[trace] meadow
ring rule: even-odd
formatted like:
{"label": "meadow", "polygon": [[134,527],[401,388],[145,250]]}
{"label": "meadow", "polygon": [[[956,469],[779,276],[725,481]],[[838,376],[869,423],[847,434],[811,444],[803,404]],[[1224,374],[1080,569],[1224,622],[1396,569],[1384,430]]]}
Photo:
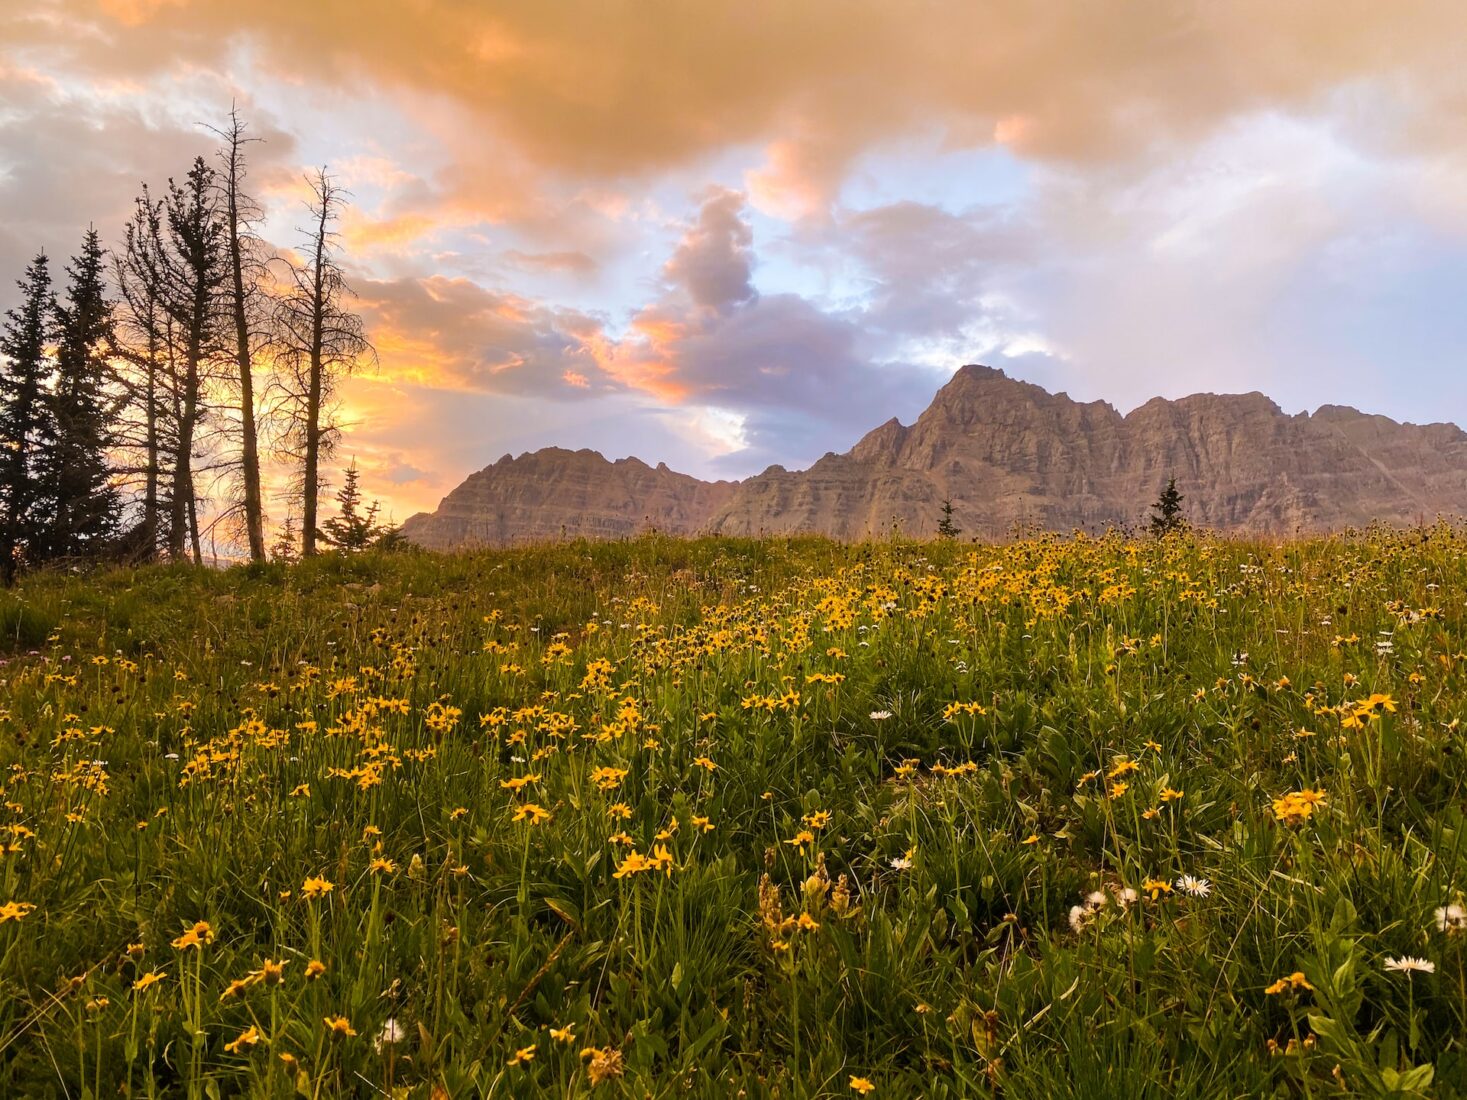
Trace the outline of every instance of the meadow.
{"label": "meadow", "polygon": [[642,539],[436,556],[410,551],[211,571],[167,567],[28,577],[0,598],[0,845],[0,1095],[34,1097],[673,1097],[1197,1097],[1467,1096],[1467,840],[1464,836],[1467,532],[1444,526],[1273,543],[1182,537],[1037,537],[1008,544]]}

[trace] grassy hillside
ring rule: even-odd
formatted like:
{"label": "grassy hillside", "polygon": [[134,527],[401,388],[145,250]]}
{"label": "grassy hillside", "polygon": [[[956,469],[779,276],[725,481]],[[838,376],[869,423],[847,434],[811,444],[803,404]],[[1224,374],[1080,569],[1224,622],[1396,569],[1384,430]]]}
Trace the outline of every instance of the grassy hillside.
{"label": "grassy hillside", "polygon": [[653,539],[440,557],[412,553],[217,573],[156,569],[83,577],[35,576],[0,598],[0,787],[0,1093],[21,1096],[738,1096],[1204,1096],[1467,1095],[1467,842],[1464,838],[1467,536],[1442,529],[1283,544],[1043,539],[1005,546]]}

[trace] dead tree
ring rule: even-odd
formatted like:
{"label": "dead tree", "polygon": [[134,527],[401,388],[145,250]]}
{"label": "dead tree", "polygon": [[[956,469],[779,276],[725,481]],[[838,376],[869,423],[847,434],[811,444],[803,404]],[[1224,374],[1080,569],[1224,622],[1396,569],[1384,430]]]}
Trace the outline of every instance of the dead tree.
{"label": "dead tree", "polygon": [[322,460],[330,456],[340,430],[333,417],[334,399],[339,382],[364,360],[375,360],[375,352],[365,335],[361,318],[347,306],[353,296],[338,262],[335,224],[347,197],[323,168],[308,178],[312,193],[308,206],[311,221],[303,233],[302,263],[290,264],[287,290],[279,297],[276,310],[285,428],[281,452],[299,467],[303,556],[317,552]]}
{"label": "dead tree", "polygon": [[226,291],[233,332],[233,355],[236,371],[240,440],[240,501],[250,557],[252,561],[265,561],[266,551],[256,408],[254,361],[266,269],[262,253],[264,248],[254,228],[261,211],[243,189],[246,168],[245,145],[260,139],[245,137],[246,126],[233,108],[226,128],[214,130],[223,143],[218,155],[222,166],[217,182],[225,227],[228,274]]}
{"label": "dead tree", "polygon": [[118,369],[115,380],[126,418],[120,430],[120,450],[135,457],[123,464],[134,485],[141,479],[141,517],[131,537],[131,553],[147,561],[156,557],[163,542],[163,473],[166,461],[165,435],[167,380],[171,372],[169,353],[172,345],[168,316],[162,301],[161,265],[163,202],[153,200],[145,185],[125,230],[123,245],[114,256],[114,275],[120,298],[112,355]]}
{"label": "dead tree", "polygon": [[169,554],[175,561],[184,558],[186,531],[196,565],[202,561],[193,460],[197,433],[211,411],[208,389],[213,361],[219,353],[225,310],[224,288],[228,277],[226,226],[218,208],[215,172],[198,156],[181,186],[170,179],[164,212],[167,226],[166,245],[160,254],[161,299],[172,321],[171,391],[175,439],[170,495]]}

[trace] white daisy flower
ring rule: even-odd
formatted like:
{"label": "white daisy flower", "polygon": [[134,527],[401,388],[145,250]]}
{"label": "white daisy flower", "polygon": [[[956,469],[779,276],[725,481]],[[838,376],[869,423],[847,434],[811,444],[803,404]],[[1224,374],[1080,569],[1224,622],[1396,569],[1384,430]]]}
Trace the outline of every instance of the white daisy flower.
{"label": "white daisy flower", "polygon": [[1435,963],[1422,959],[1409,956],[1404,956],[1400,958],[1386,957],[1384,964],[1384,969],[1389,972],[1401,972],[1409,975],[1413,972],[1434,973],[1436,968]]}
{"label": "white daisy flower", "polygon": [[877,710],[871,712],[869,716],[871,720],[880,721],[888,719],[892,717],[892,712],[885,710]]}
{"label": "white daisy flower", "polygon": [[1206,897],[1210,895],[1212,887],[1209,881],[1204,878],[1195,877],[1189,874],[1183,874],[1177,878],[1175,885],[1177,889],[1194,897]]}

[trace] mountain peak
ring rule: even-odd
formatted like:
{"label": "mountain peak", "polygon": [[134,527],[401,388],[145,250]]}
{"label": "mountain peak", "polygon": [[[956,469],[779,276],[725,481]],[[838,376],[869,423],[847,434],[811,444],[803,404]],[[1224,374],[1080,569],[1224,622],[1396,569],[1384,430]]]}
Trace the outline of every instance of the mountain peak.
{"label": "mountain peak", "polygon": [[953,378],[975,379],[996,378],[1008,378],[1003,369],[981,364],[971,363],[960,366],[954,373]]}
{"label": "mountain peak", "polygon": [[1009,377],[1002,369],[978,364],[967,364],[957,369],[948,380],[938,391],[934,398],[934,404],[941,402],[944,398],[996,384],[1021,385],[1025,384]]}

